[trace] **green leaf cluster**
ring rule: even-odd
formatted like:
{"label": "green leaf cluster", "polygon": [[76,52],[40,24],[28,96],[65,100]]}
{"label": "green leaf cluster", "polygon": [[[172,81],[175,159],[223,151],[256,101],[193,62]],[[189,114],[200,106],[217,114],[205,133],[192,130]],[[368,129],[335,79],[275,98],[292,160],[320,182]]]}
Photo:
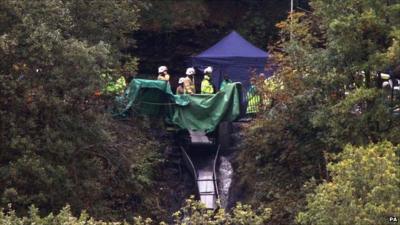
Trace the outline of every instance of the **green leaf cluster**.
{"label": "green leaf cluster", "polygon": [[297,221],[301,224],[311,224],[315,225],[324,224],[355,224],[359,225],[376,224],[389,224],[389,217],[400,214],[400,201],[398,197],[400,194],[400,161],[398,156],[395,151],[398,149],[389,142],[382,142],[377,144],[372,144],[365,147],[356,147],[348,145],[341,153],[336,156],[337,162],[333,162],[328,165],[328,169],[331,175],[331,179],[317,186],[314,193],[310,194],[307,198],[307,202],[306,210],[298,214]]}
{"label": "green leaf cluster", "polygon": [[60,209],[69,202],[74,213],[86,208],[93,216],[109,219],[131,215],[140,209],[140,203],[133,205],[130,201],[134,198],[142,198],[156,175],[156,171],[161,162],[159,153],[160,145],[148,132],[141,121],[131,121],[131,125],[113,121],[105,110],[104,99],[95,95],[96,91],[103,89],[106,84],[99,76],[103,73],[108,73],[115,77],[128,69],[134,74],[137,65],[136,59],[123,51],[135,41],[126,33],[138,29],[138,9],[135,1],[127,0],[118,1],[42,0],[35,1],[25,0],[5,0],[0,2],[0,111],[0,206],[12,205],[18,215],[24,215],[28,206],[33,204],[39,207],[42,213],[49,213]]}
{"label": "green leaf cluster", "polygon": [[233,224],[242,225],[259,225],[264,224],[270,219],[271,215],[271,211],[269,208],[261,207],[257,209],[252,209],[251,205],[244,205],[239,202],[233,207],[231,212],[226,212],[224,208],[219,208],[216,212],[206,209],[204,205],[201,202],[193,200],[193,195],[191,198],[187,199],[184,207],[179,211],[174,214],[174,224],[177,225],[193,224],[194,225],[229,225]]}
{"label": "green leaf cluster", "polygon": [[[206,208],[202,203],[194,200],[193,195],[191,198],[187,199],[185,205],[177,212],[173,214],[174,220],[171,224],[178,225],[184,225],[188,224],[195,225],[261,225],[266,223],[270,219],[271,209],[261,207],[255,211],[250,205],[243,205],[239,203],[233,208],[231,213],[225,212],[225,209],[219,209],[215,212]],[[0,223],[6,225],[26,225],[30,224],[51,225],[79,225],[83,224],[88,225],[128,225],[132,223],[124,222],[107,222],[96,220],[88,215],[84,210],[79,217],[73,216],[70,206],[68,205],[63,207],[57,215],[52,213],[44,217],[40,217],[38,208],[31,206],[29,209],[29,214],[25,217],[18,217],[14,211],[10,209],[0,211]],[[133,218],[133,225],[148,225],[157,224],[150,218],[143,218],[141,215]],[[168,225],[164,222],[160,222],[159,225]]]}
{"label": "green leaf cluster", "polygon": [[[399,1],[367,1],[347,0],[343,1],[311,0],[312,11],[308,13],[297,12],[290,14],[287,20],[276,25],[280,30],[280,41],[271,47],[271,63],[280,65],[273,78],[283,83],[284,88],[266,92],[263,82],[259,82],[259,88],[267,99],[264,104],[264,112],[259,115],[247,130],[238,160],[240,179],[243,186],[249,186],[247,200],[254,203],[260,200],[278,213],[272,216],[272,221],[293,218],[305,203],[307,192],[302,185],[313,176],[318,183],[328,179],[335,174],[325,166],[333,153],[340,153],[349,144],[362,148],[372,143],[379,143],[386,140],[396,146],[399,142],[399,118],[393,109],[399,105],[399,97],[396,92],[392,101],[390,91],[379,88],[375,85],[377,72],[392,70],[400,65],[400,55],[398,50],[399,32]],[[349,224],[338,219],[332,214],[331,220],[317,224]],[[345,193],[338,191],[336,195],[345,198],[355,192]],[[360,182],[369,183],[368,176],[359,176]],[[354,211],[354,217],[364,218],[361,211]],[[316,211],[313,211],[314,220],[304,224],[316,224]],[[343,172],[354,172],[359,170],[344,167]],[[397,194],[387,189],[382,195]],[[365,164],[359,164],[359,169],[370,168]],[[366,195],[362,195],[360,201],[370,200]],[[390,199],[385,198],[381,201],[390,203]],[[373,183],[373,186],[379,189],[379,183]],[[287,209],[286,205],[291,205],[291,209]],[[333,181],[333,185],[341,186]]]}
{"label": "green leaf cluster", "polygon": [[60,210],[59,214],[50,214],[42,218],[39,214],[39,210],[35,207],[31,205],[28,216],[24,217],[18,217],[14,211],[10,210],[6,212],[0,211],[0,220],[1,224],[8,225],[29,225],[33,224],[44,225],[83,225],[81,224],[90,225],[127,225],[127,223],[117,222],[105,222],[93,219],[85,212],[81,213],[80,217],[73,217],[70,206],[66,206]]}

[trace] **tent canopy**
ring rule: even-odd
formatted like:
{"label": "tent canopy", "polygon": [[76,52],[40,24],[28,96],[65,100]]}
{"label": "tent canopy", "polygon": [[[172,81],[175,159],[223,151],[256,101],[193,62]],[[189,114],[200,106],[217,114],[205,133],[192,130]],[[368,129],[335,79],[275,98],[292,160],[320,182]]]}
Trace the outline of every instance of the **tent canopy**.
{"label": "tent canopy", "polygon": [[224,75],[226,74],[235,82],[241,82],[246,89],[249,85],[250,72],[253,70],[257,73],[265,72],[264,67],[268,57],[268,53],[256,47],[241,36],[237,32],[233,31],[213,46],[196,56],[192,57],[192,65],[201,70],[208,66],[213,66],[213,72],[212,76],[214,85],[219,87]]}

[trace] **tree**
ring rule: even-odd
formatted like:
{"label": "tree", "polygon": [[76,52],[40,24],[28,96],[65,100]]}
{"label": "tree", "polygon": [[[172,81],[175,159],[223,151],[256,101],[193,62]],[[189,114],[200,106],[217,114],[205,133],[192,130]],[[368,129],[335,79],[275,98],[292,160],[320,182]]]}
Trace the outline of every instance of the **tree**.
{"label": "tree", "polygon": [[[86,208],[96,216],[113,217],[115,213],[112,209],[125,204],[118,201],[128,201],[132,192],[139,196],[148,185],[154,170],[159,163],[158,151],[160,144],[147,134],[145,129],[133,138],[125,137],[131,147],[116,147],[114,140],[120,140],[123,134],[110,124],[110,116],[104,113],[103,106],[94,95],[96,90],[101,90],[105,84],[100,78],[100,73],[110,72],[117,77],[124,61],[131,57],[120,52],[127,44],[126,32],[137,29],[138,12],[134,1],[125,0],[114,2],[103,1],[43,0],[38,1],[20,0],[0,1],[1,14],[0,47],[0,145],[0,204],[4,206],[11,202],[18,213],[24,213],[27,206],[35,204],[45,213],[57,210],[69,202],[75,213]],[[130,131],[138,133],[142,123],[137,121]],[[129,209],[124,209],[118,212],[121,217]]]}
{"label": "tree", "polygon": [[[312,11],[305,13],[295,13],[277,25],[280,30],[280,40],[271,48],[272,58],[274,66],[279,65],[274,75],[276,80],[283,83],[284,88],[271,91],[262,84],[259,88],[272,104],[266,104],[265,111],[258,116],[246,133],[246,137],[239,158],[239,171],[242,183],[251,187],[248,192],[254,193],[247,197],[253,203],[261,201],[278,213],[273,215],[272,222],[278,214],[282,218],[295,215],[306,195],[302,187],[306,180],[314,177],[319,181],[330,177],[325,166],[327,153],[337,153],[342,151],[347,144],[362,146],[387,140],[394,144],[398,144],[399,126],[400,119],[393,112],[393,106],[400,102],[389,103],[387,91],[376,88],[373,84],[375,72],[391,69],[400,63],[400,56],[398,52],[398,32],[400,28],[398,24],[400,4],[398,1],[357,1],[353,0],[339,1],[310,0]],[[291,204],[292,208],[287,210],[287,204]],[[285,190],[282,198],[281,189]]]}
{"label": "tree", "polygon": [[318,16],[321,20],[322,28],[327,32],[327,60],[331,60],[330,64],[341,72],[346,73],[354,82],[356,72],[364,70],[366,73],[365,86],[370,87],[370,82],[372,78],[370,72],[373,71],[386,69],[395,66],[395,64],[382,63],[382,60],[377,60],[382,57],[382,53],[386,52],[392,47],[396,46],[400,37],[398,35],[399,28],[398,24],[399,18],[399,1],[387,1],[386,3],[378,0],[362,1],[347,0],[340,2],[329,2],[322,0],[317,0],[310,3],[314,9],[314,15]]}
{"label": "tree", "polygon": [[186,60],[191,56],[207,49],[234,29],[257,46],[262,48],[266,48],[268,43],[275,39],[277,35],[277,30],[274,26],[276,22],[284,19],[285,15],[289,8],[289,2],[276,0],[264,1],[242,0],[238,1],[224,0],[215,1],[205,0],[193,0],[169,1],[149,0],[140,4],[141,16],[139,20],[142,26],[134,35],[138,43],[138,49],[130,49],[137,54],[142,62],[146,62],[140,64],[140,75],[154,75],[157,67],[161,65],[167,65],[172,76],[173,80],[171,84],[177,83],[179,76],[185,73]]}
{"label": "tree", "polygon": [[384,142],[377,144],[372,144],[365,147],[361,147],[347,146],[337,157],[338,162],[333,162],[328,165],[328,169],[331,175],[331,180],[320,184],[315,190],[315,192],[307,197],[307,205],[306,209],[298,214],[297,221],[301,224],[311,224],[315,225],[324,224],[354,224],[358,225],[377,224],[389,224],[389,217],[400,214],[400,201],[398,197],[400,194],[400,174],[399,169],[400,165],[399,156],[395,154],[397,148],[388,142]]}

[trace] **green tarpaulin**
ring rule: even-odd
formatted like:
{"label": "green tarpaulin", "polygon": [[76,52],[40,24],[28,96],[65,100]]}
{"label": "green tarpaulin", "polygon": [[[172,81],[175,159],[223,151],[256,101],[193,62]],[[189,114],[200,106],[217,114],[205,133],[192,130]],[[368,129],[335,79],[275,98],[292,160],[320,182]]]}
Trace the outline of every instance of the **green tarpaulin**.
{"label": "green tarpaulin", "polygon": [[123,112],[124,114],[130,110],[138,114],[143,114],[151,116],[164,116],[166,120],[178,126],[183,129],[209,132],[213,131],[221,121],[234,121],[240,114],[240,83],[235,83],[229,84],[221,91],[213,95],[174,95],[171,90],[170,85],[164,81],[139,79],[134,79],[128,86],[124,99],[125,105]]}

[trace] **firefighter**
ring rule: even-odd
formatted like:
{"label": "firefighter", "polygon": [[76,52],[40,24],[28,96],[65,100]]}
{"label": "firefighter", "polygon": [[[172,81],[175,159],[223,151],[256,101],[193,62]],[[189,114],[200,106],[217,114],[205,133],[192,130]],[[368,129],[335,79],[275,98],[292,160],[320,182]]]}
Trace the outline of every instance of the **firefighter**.
{"label": "firefighter", "polygon": [[186,76],[183,84],[184,88],[185,95],[186,94],[194,94],[196,93],[194,80],[195,70],[193,67],[189,67],[191,68],[187,68],[186,72]]}
{"label": "firefighter", "polygon": [[204,77],[201,83],[201,94],[212,94],[214,93],[214,89],[211,82],[212,67],[208,66],[204,71]]}
{"label": "firefighter", "polygon": [[250,81],[251,85],[246,95],[248,104],[247,107],[247,114],[254,114],[259,112],[260,102],[261,104],[261,98],[258,92],[256,85],[257,80],[253,77]]}
{"label": "firefighter", "polygon": [[183,77],[181,77],[178,82],[178,86],[176,90],[176,94],[179,95],[185,94],[184,83],[185,78]]}
{"label": "firefighter", "polygon": [[160,66],[158,69],[158,75],[157,80],[163,80],[169,82],[170,78],[170,75],[168,74],[168,70],[166,66]]}

